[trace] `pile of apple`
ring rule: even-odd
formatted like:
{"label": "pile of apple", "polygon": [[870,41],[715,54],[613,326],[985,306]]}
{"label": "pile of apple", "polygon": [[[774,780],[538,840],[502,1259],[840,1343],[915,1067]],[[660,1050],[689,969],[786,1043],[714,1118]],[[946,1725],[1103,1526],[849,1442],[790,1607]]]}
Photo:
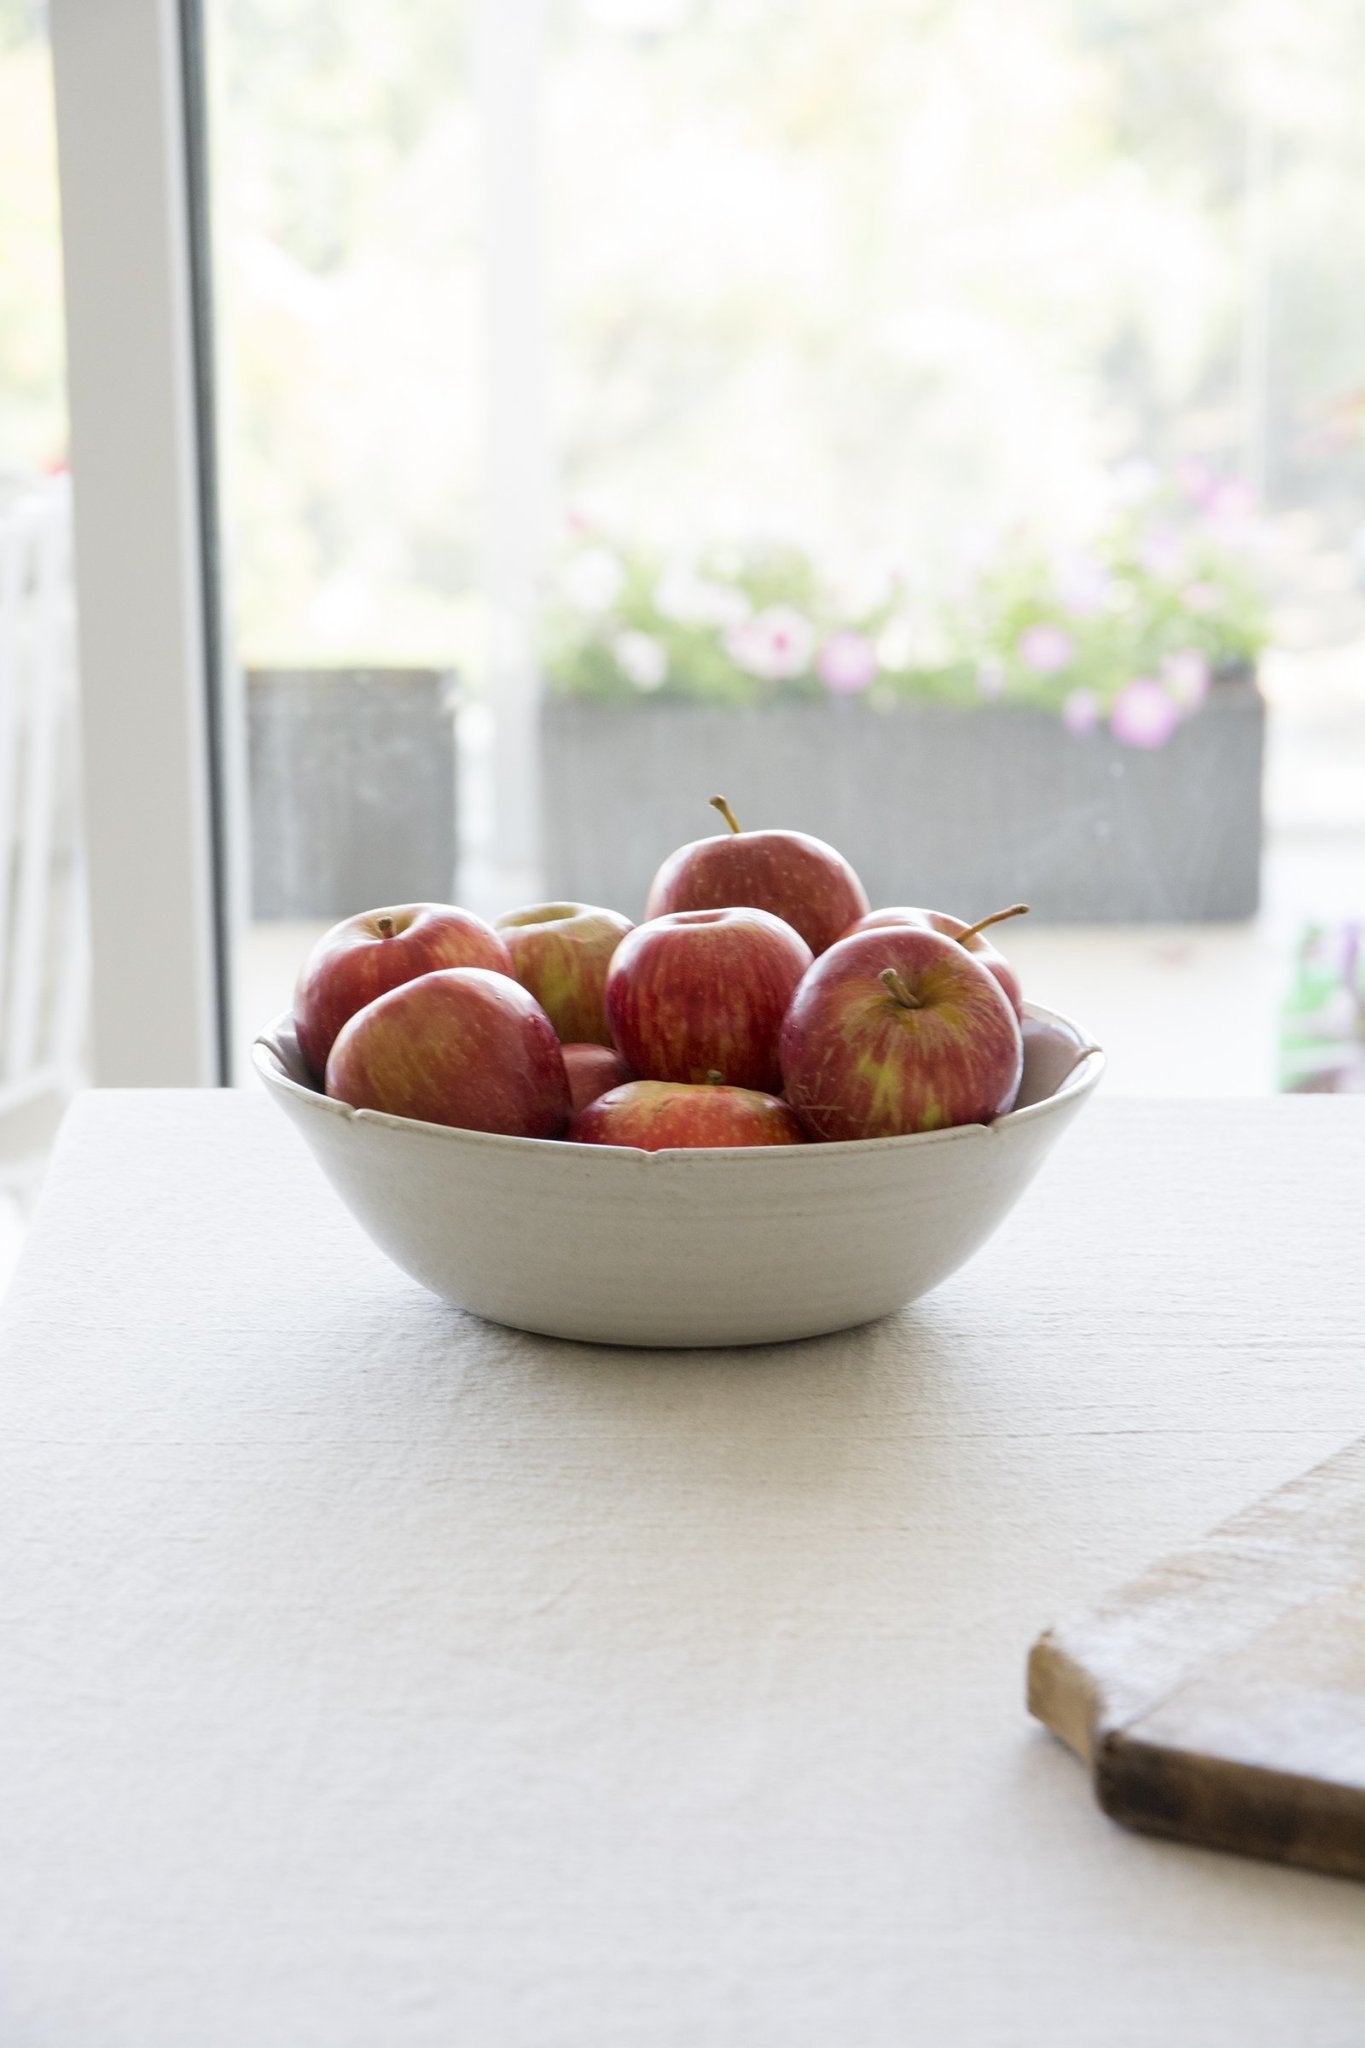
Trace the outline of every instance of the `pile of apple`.
{"label": "pile of apple", "polygon": [[990,1121],[1014,1105],[1023,1067],[1019,980],[983,932],[1026,907],[1019,904],[972,925],[945,913],[903,906],[874,912],[850,863],[824,841],[792,830],[742,831],[724,798],[713,798],[730,831],[678,848],[657,872],[640,926],[612,910],[559,902],[512,910],[491,924],[456,906],[421,904],[369,912],[338,923],[316,946],[299,976],[294,1015],[301,1054],[327,1094],[351,1105],[476,1131],[642,1148],[780,1145],[880,1138]]}

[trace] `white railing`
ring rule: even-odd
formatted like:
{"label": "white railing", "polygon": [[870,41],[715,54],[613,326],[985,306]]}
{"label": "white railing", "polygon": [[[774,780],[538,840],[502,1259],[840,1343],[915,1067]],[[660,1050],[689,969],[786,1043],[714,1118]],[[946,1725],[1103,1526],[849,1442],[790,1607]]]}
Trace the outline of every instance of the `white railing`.
{"label": "white railing", "polygon": [[34,481],[0,494],[0,1182],[20,1180],[36,1165],[63,1103],[85,1078],[88,940],[81,842],[70,479],[64,476]]}

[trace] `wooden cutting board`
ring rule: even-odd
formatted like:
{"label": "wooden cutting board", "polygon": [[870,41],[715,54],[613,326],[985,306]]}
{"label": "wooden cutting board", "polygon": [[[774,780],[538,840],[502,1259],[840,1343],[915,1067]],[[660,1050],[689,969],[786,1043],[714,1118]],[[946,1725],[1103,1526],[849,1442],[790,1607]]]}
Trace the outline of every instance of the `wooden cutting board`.
{"label": "wooden cutting board", "polygon": [[1105,1812],[1131,1828],[1365,1880],[1365,1439],[1223,1524],[1191,1549],[1167,1558],[1092,1610],[1043,1634],[1030,1653],[1028,1680],[1029,1709],[1091,1766],[1098,1800]]}

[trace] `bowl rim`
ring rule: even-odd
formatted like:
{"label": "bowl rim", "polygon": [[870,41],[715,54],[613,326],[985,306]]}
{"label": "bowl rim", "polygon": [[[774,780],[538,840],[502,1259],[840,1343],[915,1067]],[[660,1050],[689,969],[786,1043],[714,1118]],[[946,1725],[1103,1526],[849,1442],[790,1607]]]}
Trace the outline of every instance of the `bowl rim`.
{"label": "bowl rim", "polygon": [[284,1010],[257,1033],[252,1045],[252,1066],[271,1090],[347,1122],[392,1129],[399,1133],[422,1133],[443,1143],[512,1153],[544,1153],[619,1162],[704,1162],[720,1158],[750,1162],[860,1156],[960,1142],[1044,1120],[1092,1093],[1107,1065],[1105,1052],[1062,1013],[1029,1001],[1023,1002],[1024,1018],[1056,1025],[1074,1036],[1081,1049],[1075,1063],[1052,1094],[986,1123],[967,1123],[935,1131],[886,1137],[784,1146],[644,1148],[583,1144],[564,1139],[532,1138],[477,1131],[350,1105],[294,1080],[285,1067],[280,1038],[293,1029],[293,1010]]}

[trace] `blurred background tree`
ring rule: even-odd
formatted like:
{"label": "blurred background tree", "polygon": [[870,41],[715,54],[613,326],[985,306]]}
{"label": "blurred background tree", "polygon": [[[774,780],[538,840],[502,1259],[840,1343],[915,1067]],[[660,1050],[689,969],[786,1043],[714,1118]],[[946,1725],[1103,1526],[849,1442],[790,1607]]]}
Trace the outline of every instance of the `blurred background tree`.
{"label": "blurred background tree", "polygon": [[[1365,132],[1355,115],[1365,72],[1365,11],[1349,0],[1011,0],[548,0],[543,157],[551,315],[546,349],[560,498],[651,544],[784,535],[853,563],[891,554],[934,576],[1022,524],[1050,545],[1093,521],[1123,466],[1200,460],[1261,487],[1276,536],[1282,636],[1306,642],[1358,634],[1365,358],[1354,282],[1365,256]],[[249,661],[461,659],[473,644],[483,469],[484,253],[498,222],[482,205],[470,0],[219,0],[211,15],[216,121],[215,208],[233,563],[241,649]],[[42,468],[64,451],[56,180],[42,10],[30,0],[0,0],[0,467]]]}

